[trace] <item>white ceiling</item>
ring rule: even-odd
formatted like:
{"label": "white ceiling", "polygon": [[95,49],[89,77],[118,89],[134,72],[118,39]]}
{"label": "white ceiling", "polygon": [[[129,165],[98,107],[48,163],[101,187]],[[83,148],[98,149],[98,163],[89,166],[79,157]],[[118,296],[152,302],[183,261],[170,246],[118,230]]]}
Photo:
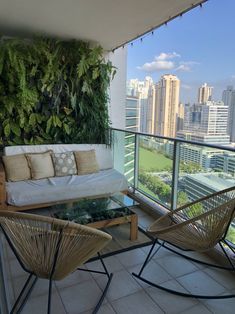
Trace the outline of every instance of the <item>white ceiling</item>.
{"label": "white ceiling", "polygon": [[101,44],[105,50],[111,50],[160,25],[182,12],[191,8],[206,0],[0,0],[0,31],[1,35],[13,35],[30,36],[31,34],[40,33],[65,38],[82,39]]}

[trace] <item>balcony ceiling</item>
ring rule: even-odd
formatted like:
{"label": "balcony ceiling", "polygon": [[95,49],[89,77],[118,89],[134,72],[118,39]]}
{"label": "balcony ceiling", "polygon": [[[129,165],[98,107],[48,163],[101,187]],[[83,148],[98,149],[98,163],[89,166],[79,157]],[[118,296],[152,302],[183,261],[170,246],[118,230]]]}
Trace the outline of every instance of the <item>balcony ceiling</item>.
{"label": "balcony ceiling", "polygon": [[1,35],[14,36],[30,36],[36,33],[41,33],[62,38],[81,39],[101,44],[105,50],[111,50],[131,40],[160,25],[183,12],[205,1],[206,0],[102,0],[2,0],[0,2],[0,29]]}

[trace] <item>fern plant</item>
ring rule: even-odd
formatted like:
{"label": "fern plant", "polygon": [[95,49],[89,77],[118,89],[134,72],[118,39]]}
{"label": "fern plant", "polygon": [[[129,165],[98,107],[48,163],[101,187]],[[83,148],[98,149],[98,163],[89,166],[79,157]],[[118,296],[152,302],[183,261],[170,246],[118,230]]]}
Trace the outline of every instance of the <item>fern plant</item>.
{"label": "fern plant", "polygon": [[110,81],[115,73],[115,69],[109,61],[104,61],[102,47],[90,48],[87,43],[79,41],[64,41],[46,38],[36,38],[32,40],[12,39],[0,39],[0,144],[4,145],[27,144],[56,143],[108,143],[107,130],[109,126],[108,109],[108,89]]}

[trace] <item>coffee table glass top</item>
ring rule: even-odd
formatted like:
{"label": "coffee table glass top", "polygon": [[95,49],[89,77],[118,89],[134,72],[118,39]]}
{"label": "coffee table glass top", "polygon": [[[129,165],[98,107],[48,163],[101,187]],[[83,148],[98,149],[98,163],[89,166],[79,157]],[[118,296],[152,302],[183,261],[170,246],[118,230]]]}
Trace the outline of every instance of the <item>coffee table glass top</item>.
{"label": "coffee table glass top", "polygon": [[72,221],[82,224],[87,224],[110,219],[132,215],[135,213],[131,209],[132,206],[138,205],[138,203],[129,197],[121,193],[118,193],[111,196],[101,198],[91,199],[82,199],[75,202],[66,203],[53,206],[53,216],[60,219]]}

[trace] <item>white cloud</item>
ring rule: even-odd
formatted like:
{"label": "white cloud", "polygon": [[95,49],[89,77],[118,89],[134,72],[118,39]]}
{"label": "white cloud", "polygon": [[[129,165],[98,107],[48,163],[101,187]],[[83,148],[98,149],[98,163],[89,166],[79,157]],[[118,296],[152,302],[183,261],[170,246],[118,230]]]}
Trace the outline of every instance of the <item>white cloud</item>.
{"label": "white cloud", "polygon": [[156,56],[155,56],[153,61],[149,62],[147,62],[141,66],[138,66],[137,69],[142,70],[146,72],[152,72],[164,70],[170,70],[179,71],[190,72],[192,67],[193,66],[200,63],[193,61],[186,61],[178,62],[177,60],[173,60],[171,59],[181,58],[181,55],[175,52],[167,53],[163,52]]}
{"label": "white cloud", "polygon": [[185,62],[180,62],[178,67],[175,70],[177,71],[190,72],[192,68],[194,65],[198,65],[200,63],[193,61],[183,61]]}
{"label": "white cloud", "polygon": [[191,67],[187,65],[183,64],[180,65],[176,68],[174,69],[177,71],[190,72],[191,71]]}
{"label": "white cloud", "polygon": [[153,72],[159,70],[166,70],[173,69],[175,66],[174,62],[170,61],[162,60],[157,61],[157,60],[150,63],[145,63],[144,65],[140,66],[137,67],[137,69],[146,71],[147,72]]}
{"label": "white cloud", "polygon": [[189,85],[185,84],[181,84],[181,87],[186,90],[190,90],[193,88]]}
{"label": "white cloud", "polygon": [[165,60],[172,59],[177,57],[181,57],[180,55],[175,52],[170,53],[166,53],[162,52],[162,53],[159,54],[161,55],[155,56],[155,59],[156,61],[161,60]]}
{"label": "white cloud", "polygon": [[234,79],[235,79],[235,75],[232,75],[231,78]]}
{"label": "white cloud", "polygon": [[180,64],[191,66],[195,65],[199,65],[201,63],[194,61],[182,61],[184,62],[180,62]]}
{"label": "white cloud", "polygon": [[147,72],[153,72],[159,70],[169,70],[175,68],[175,64],[174,62],[169,60],[169,59],[173,59],[181,56],[175,52],[169,53],[165,53],[163,52],[156,56],[152,62],[148,62],[142,65],[143,66],[138,66],[137,69],[146,71]]}

